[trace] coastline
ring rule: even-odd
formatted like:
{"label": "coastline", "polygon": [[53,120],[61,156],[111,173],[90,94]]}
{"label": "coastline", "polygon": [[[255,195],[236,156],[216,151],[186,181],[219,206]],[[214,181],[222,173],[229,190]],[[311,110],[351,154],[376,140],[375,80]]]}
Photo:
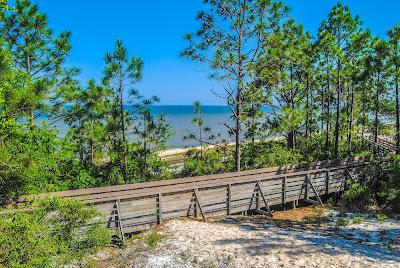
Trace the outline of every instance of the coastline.
{"label": "coastline", "polygon": [[[195,147],[179,148],[172,148],[164,150],[158,152],[158,156],[162,158],[163,159],[169,157],[178,155],[182,155],[186,153],[190,150],[200,150],[202,146],[193,146]],[[261,140],[266,142],[273,141],[280,141],[285,138],[283,135],[279,135],[275,136],[269,137],[268,138]],[[222,144],[217,144],[215,145],[207,145],[203,146],[203,149],[212,149]],[[229,142],[228,145],[229,146],[235,145],[235,142]],[[255,141],[260,143],[260,140]]]}

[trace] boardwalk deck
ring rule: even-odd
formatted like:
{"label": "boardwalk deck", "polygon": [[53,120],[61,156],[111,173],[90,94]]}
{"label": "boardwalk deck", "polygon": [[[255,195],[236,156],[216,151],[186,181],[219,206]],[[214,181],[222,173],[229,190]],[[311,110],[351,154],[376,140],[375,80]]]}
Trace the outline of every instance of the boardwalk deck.
{"label": "boardwalk deck", "polygon": [[345,190],[345,181],[350,175],[355,176],[370,162],[370,158],[347,158],[349,159],[334,160],[254,170],[178,179],[149,182],[98,188],[51,193],[53,195],[68,198],[76,198],[95,205],[107,218],[107,227],[119,230],[122,234],[144,230],[160,223],[165,220],[180,217],[201,217],[205,219],[210,216],[239,213],[250,210],[255,210],[267,213],[269,206],[278,205],[283,205],[289,202],[303,200],[314,203],[320,202],[320,196]]}

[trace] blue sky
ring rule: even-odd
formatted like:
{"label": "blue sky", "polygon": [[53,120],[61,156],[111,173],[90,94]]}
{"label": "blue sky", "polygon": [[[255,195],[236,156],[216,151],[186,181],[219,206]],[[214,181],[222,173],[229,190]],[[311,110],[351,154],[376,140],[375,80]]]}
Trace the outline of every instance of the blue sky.
{"label": "blue sky", "polygon": [[[138,84],[137,88],[145,95],[158,95],[161,99],[161,104],[191,104],[195,100],[199,100],[204,104],[221,104],[220,100],[211,93],[209,89],[218,88],[218,83],[208,79],[207,67],[179,57],[179,52],[186,46],[183,37],[184,33],[197,30],[198,25],[194,18],[203,5],[201,0],[157,0],[153,1],[125,0],[112,1],[106,0],[70,0],[66,1],[42,0],[36,0],[41,10],[48,14],[50,26],[57,32],[65,30],[72,30],[72,52],[68,59],[68,64],[79,68],[83,71],[78,78],[84,83],[91,78],[99,80],[102,75],[104,54],[108,51],[112,51],[115,40],[119,38],[124,42],[130,54],[141,57],[145,63],[143,81]],[[341,3],[348,5],[354,14],[359,14],[366,28],[370,28],[374,35],[385,37],[385,31],[400,22],[399,9],[400,11],[400,0],[346,0]],[[332,6],[338,2],[334,0],[288,0],[284,2],[291,7],[291,15],[309,31],[315,33],[320,23],[327,15]]]}

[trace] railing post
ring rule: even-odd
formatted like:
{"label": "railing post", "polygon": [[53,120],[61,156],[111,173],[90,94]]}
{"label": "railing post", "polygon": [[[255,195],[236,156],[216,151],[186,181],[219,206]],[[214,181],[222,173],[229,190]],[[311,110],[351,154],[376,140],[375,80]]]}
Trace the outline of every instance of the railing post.
{"label": "railing post", "polygon": [[256,190],[256,203],[255,201],[256,205],[256,210],[259,210],[260,208],[260,197],[259,199],[260,193],[260,188],[259,181],[257,185],[256,183],[257,192]]}
{"label": "railing post", "polygon": [[310,174],[309,172],[307,175],[306,173],[305,183],[306,181],[305,190],[305,199],[309,199],[309,186],[308,179],[310,179],[311,181]]}
{"label": "railing post", "polygon": [[330,177],[330,169],[328,169],[326,175],[326,185],[325,194],[328,195],[329,193]]}
{"label": "railing post", "polygon": [[230,215],[231,215],[231,184],[228,184],[227,191],[227,214]]}
{"label": "railing post", "polygon": [[158,193],[158,224],[161,224],[162,222],[162,194],[160,193]]}
{"label": "railing post", "polygon": [[285,176],[284,178],[283,176],[282,187],[282,205],[283,207],[286,203],[286,184],[287,176]]}

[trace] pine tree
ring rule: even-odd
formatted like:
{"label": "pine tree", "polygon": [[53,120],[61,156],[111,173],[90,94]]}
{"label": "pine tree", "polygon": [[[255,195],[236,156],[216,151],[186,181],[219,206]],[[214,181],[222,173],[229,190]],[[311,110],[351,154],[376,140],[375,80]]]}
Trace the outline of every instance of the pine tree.
{"label": "pine tree", "polygon": [[12,51],[17,66],[27,72],[31,78],[32,82],[31,88],[30,105],[25,108],[29,111],[30,126],[34,126],[36,116],[34,112],[47,109],[46,102],[47,96],[51,96],[55,94],[55,90],[71,80],[65,78],[66,74],[76,73],[76,70],[68,70],[62,66],[71,48],[70,43],[71,32],[62,32],[59,36],[55,36],[52,31],[48,26],[47,15],[40,12],[38,6],[32,3],[28,0],[17,0],[14,7],[7,11],[1,16],[0,27],[0,36],[6,41],[7,47]]}
{"label": "pine tree", "polygon": [[396,143],[397,153],[400,153],[400,120],[399,97],[399,91],[400,69],[400,25],[396,25],[394,28],[388,31],[389,41],[389,53],[391,72],[392,82],[394,86],[395,103],[396,133]]}
{"label": "pine tree", "polygon": [[198,12],[197,19],[201,22],[201,26],[195,35],[191,34],[187,34],[185,38],[190,45],[182,52],[182,56],[194,60],[208,64],[213,71],[211,77],[221,80],[225,83],[223,96],[228,104],[231,108],[235,125],[233,129],[235,136],[235,170],[241,171],[241,143],[242,129],[244,98],[243,94],[247,84],[251,81],[254,74],[253,69],[261,52],[265,38],[271,30],[277,27],[281,19],[287,13],[287,7],[278,1],[266,0],[232,0],[228,1],[222,0],[207,0],[203,3],[208,4],[209,10]]}
{"label": "pine tree", "polygon": [[137,57],[129,57],[126,49],[121,41],[117,40],[114,51],[106,54],[105,59],[106,66],[105,69],[105,75],[103,80],[104,84],[114,92],[113,101],[113,121],[110,126],[112,132],[116,132],[113,135],[114,154],[118,155],[117,161],[125,181],[127,177],[127,155],[128,151],[127,144],[127,113],[124,109],[125,101],[124,96],[124,92],[129,92],[131,96],[136,95],[135,84],[142,79],[143,61]]}
{"label": "pine tree", "polygon": [[[135,112],[134,119],[135,124],[133,128],[133,132],[138,139],[138,145],[133,155],[139,159],[140,171],[145,178],[154,177],[156,166],[152,166],[151,157],[157,152],[165,149],[166,143],[173,133],[170,125],[166,123],[165,115],[163,114],[156,115],[151,111],[151,106],[160,101],[158,97],[154,96],[150,98],[145,98],[141,96],[137,95],[136,102],[134,105]],[[132,158],[132,162],[137,160]]]}
{"label": "pine tree", "polygon": [[279,131],[287,135],[287,144],[289,149],[296,150],[296,138],[306,120],[306,109],[308,92],[310,79],[307,79],[310,58],[307,54],[311,45],[309,34],[304,32],[302,27],[291,19],[283,25],[282,30],[278,30],[269,36],[268,44],[262,57],[259,64],[258,74],[259,86],[263,87],[265,92],[264,95],[269,97],[267,103],[272,109],[273,116],[269,119],[272,126]]}
{"label": "pine tree", "polygon": [[353,17],[348,7],[339,3],[331,10],[328,16],[328,19],[322,23],[322,28],[330,33],[335,39],[335,43],[333,44],[332,50],[335,54],[336,80],[336,112],[335,119],[334,142],[334,157],[339,157],[339,139],[341,135],[341,105],[342,101],[341,94],[344,91],[343,86],[343,74],[342,72],[347,64],[345,54],[346,49],[350,45],[352,36],[360,31],[360,22],[358,16]]}

